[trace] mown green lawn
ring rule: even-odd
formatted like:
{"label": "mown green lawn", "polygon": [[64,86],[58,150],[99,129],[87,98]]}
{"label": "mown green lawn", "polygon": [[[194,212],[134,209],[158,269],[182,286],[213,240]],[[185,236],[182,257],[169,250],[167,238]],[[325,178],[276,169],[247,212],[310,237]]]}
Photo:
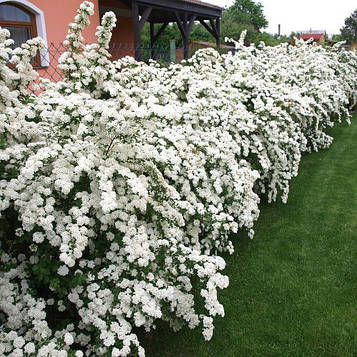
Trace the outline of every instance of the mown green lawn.
{"label": "mown green lawn", "polygon": [[256,235],[253,240],[243,237],[237,238],[235,255],[227,257],[226,273],[230,279],[230,287],[220,293],[220,300],[224,305],[226,314],[225,318],[216,318],[214,337],[210,342],[205,342],[198,331],[184,330],[174,334],[165,323],[159,325],[157,330],[143,340],[148,356],[265,356],[323,356],[340,357],[357,356],[357,115],[353,115],[352,126],[340,125],[329,131],[336,140],[328,151],[304,155],[300,168],[299,176],[292,181],[288,204],[262,204],[260,217],[256,225]]}

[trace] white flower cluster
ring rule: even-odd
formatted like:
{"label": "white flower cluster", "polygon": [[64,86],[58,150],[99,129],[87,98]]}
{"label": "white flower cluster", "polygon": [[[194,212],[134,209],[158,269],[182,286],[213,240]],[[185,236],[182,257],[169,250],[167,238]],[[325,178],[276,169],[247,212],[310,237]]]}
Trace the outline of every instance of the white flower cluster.
{"label": "white flower cluster", "polygon": [[326,128],[348,117],[348,108],[357,102],[357,57],[355,53],[296,42],[298,46],[282,45],[275,47],[243,47],[240,40],[235,54],[220,55],[213,49],[199,50],[192,59],[165,68],[152,61],[148,66],[129,57],[111,63],[107,50],[115,20],[114,14],[106,13],[97,32],[98,43],[85,46],[81,33],[93,11],[92,3],[83,2],[67,36],[68,52],[62,57],[60,66],[67,79],[59,83],[42,82],[42,92],[36,96],[29,91],[37,77],[30,64],[31,58],[42,45],[37,38],[12,51],[8,31],[0,29],[0,257],[0,356],[87,356],[145,354],[134,328],[154,329],[157,319],[168,321],[175,330],[187,324],[190,328],[201,327],[204,338],[209,340],[213,333],[213,316],[225,314],[216,292],[228,286],[228,277],[221,274],[226,262],[216,254],[225,251],[233,252],[232,234],[244,229],[253,237],[253,225],[259,214],[259,196],[273,201],[279,196],[286,202],[291,178],[297,175],[302,152],[327,148],[333,139],[324,132]]}

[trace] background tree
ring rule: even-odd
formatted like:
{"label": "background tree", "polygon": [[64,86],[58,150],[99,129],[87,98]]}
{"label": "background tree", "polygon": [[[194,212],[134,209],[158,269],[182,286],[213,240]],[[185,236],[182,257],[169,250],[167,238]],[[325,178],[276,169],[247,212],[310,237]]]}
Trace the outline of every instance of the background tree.
{"label": "background tree", "polygon": [[237,0],[223,13],[222,22],[229,18],[230,20],[240,24],[244,24],[252,26],[254,30],[259,32],[262,28],[266,28],[268,26],[268,22],[263,12],[263,5],[260,3],[253,0]]}
{"label": "background tree", "polygon": [[273,38],[273,36],[267,33],[262,34],[260,31],[268,26],[268,22],[263,12],[263,5],[260,3],[253,0],[235,0],[234,4],[223,12],[221,29],[222,41],[227,37],[229,38],[238,39],[242,31],[246,29],[247,30],[246,41],[247,44],[252,43],[258,43],[262,41],[269,45],[275,45],[280,42]]}
{"label": "background tree", "polygon": [[332,37],[332,41],[334,41],[338,42],[343,41],[342,35],[340,34],[333,34]]}
{"label": "background tree", "polygon": [[345,24],[343,28],[341,28],[341,35],[344,40],[349,44],[356,43],[357,41],[357,8],[350,16],[345,19]]}
{"label": "background tree", "polygon": [[254,28],[252,24],[244,23],[237,22],[233,17],[229,15],[225,15],[225,13],[223,13],[221,25],[221,42],[224,43],[226,38],[231,38],[237,40],[239,39],[240,35],[243,30],[247,30],[246,42],[254,42],[257,32]]}

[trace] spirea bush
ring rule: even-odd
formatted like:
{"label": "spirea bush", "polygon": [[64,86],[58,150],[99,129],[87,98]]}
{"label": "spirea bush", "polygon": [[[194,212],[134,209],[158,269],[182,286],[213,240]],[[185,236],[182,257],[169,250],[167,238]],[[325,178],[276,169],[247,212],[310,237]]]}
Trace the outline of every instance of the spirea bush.
{"label": "spirea bush", "polygon": [[39,90],[37,74],[30,65],[31,59],[42,46],[41,39],[34,39],[13,50],[8,30],[0,29],[0,240],[0,356],[108,356],[145,355],[135,332],[139,327],[150,331],[159,319],[168,321],[174,330],[186,325],[190,328],[201,328],[205,340],[213,337],[213,316],[224,315],[224,309],[217,299],[217,290],[228,287],[228,277],[222,274],[225,263],[218,253],[233,252],[232,234],[246,230],[253,237],[253,226],[259,215],[258,205],[261,197],[271,201],[281,198],[285,203],[288,197],[290,179],[297,175],[302,153],[328,148],[333,140],[324,130],[349,117],[348,110],[357,102],[357,57],[355,53],[297,42],[296,47],[285,44],[275,47],[242,47],[243,39],[236,43],[237,53],[222,55],[212,49],[199,50],[190,60],[164,67],[154,62],[144,64],[127,57],[111,63],[107,49],[116,20],[113,13],[106,13],[97,32],[98,42],[90,45],[84,43],[81,33],[93,11],[92,3],[84,2],[70,26],[66,42],[68,49],[59,62],[66,79],[58,83],[41,80]]}

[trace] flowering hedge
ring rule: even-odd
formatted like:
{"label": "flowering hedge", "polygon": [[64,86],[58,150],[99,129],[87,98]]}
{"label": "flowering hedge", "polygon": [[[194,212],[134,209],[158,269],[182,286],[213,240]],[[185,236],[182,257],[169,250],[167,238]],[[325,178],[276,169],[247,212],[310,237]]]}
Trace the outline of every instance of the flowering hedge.
{"label": "flowering hedge", "polygon": [[113,13],[106,13],[97,32],[98,43],[85,46],[81,33],[93,11],[92,3],[84,2],[69,29],[66,44],[69,50],[62,56],[60,67],[67,79],[59,84],[41,80],[41,93],[35,96],[31,90],[37,90],[37,75],[29,62],[43,42],[36,38],[12,51],[8,30],[0,29],[0,257],[0,354],[7,356],[76,356],[145,354],[134,331],[137,326],[150,332],[158,319],[168,321],[175,330],[186,324],[191,328],[201,327],[205,339],[209,340],[213,332],[213,316],[225,314],[217,298],[217,289],[228,287],[228,277],[221,274],[226,262],[217,254],[226,251],[233,253],[232,234],[245,229],[253,237],[253,226],[259,215],[259,199],[264,196],[270,201],[280,198],[286,203],[291,178],[297,175],[302,152],[327,148],[333,142],[324,129],[349,117],[348,110],[357,102],[357,57],[355,53],[299,43],[295,47],[285,44],[275,47],[245,47],[238,41],[236,54],[219,55],[213,48],[199,51],[189,60],[163,67],[153,61],[148,65],[128,57],[111,63],[107,49],[116,19]]}

